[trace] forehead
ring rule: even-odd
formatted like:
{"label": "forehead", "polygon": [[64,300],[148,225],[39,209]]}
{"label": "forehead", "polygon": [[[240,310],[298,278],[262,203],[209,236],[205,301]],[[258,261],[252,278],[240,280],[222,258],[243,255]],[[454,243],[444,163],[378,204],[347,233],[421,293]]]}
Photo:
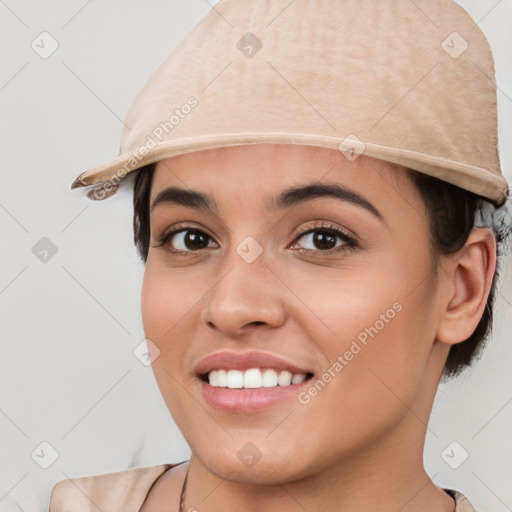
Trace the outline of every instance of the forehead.
{"label": "forehead", "polygon": [[204,187],[208,190],[214,190],[220,195],[232,185],[243,185],[255,191],[274,190],[278,187],[296,184],[308,180],[337,182],[369,193],[380,190],[383,183],[387,183],[387,187],[401,189],[407,186],[407,170],[401,166],[361,155],[354,160],[349,160],[339,151],[327,148],[294,144],[247,144],[196,151],[161,160],[156,165],[151,193],[152,199],[162,189],[171,185],[190,187]]}
{"label": "forehead", "polygon": [[405,207],[421,200],[407,175],[409,171],[401,166],[361,155],[354,160],[349,160],[340,151],[323,147],[288,144],[253,144],[223,147],[193,152],[168,158],[157,163],[151,189],[151,204],[159,193],[167,187],[174,186],[202,192],[215,198],[219,205],[225,202],[233,203],[243,201],[245,206],[249,203],[266,203],[281,190],[294,186],[316,183],[329,183],[338,184],[363,196],[373,203],[381,205],[379,209],[386,210],[392,205]]}

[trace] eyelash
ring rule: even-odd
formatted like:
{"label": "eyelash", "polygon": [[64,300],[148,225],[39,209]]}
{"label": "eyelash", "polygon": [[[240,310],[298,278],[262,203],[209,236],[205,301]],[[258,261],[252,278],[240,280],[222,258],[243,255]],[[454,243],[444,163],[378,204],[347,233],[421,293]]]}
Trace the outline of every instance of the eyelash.
{"label": "eyelash", "polygon": [[[306,228],[297,234],[291,244],[295,245],[299,239],[308,234],[318,231],[326,232],[336,236],[343,240],[344,244],[340,247],[324,251],[320,250],[316,250],[299,248],[294,250],[304,253],[318,253],[323,256],[353,250],[359,247],[359,245],[355,238],[339,228],[331,224],[322,221],[318,224]],[[156,240],[154,247],[161,247],[165,245],[171,240],[172,236],[180,232],[191,230],[204,234],[209,238],[212,239],[209,235],[202,230],[194,226],[186,224],[179,224],[174,226],[171,230],[164,232],[162,236]],[[186,256],[191,256],[201,250],[191,251],[183,251],[172,249],[168,249],[169,252]]]}

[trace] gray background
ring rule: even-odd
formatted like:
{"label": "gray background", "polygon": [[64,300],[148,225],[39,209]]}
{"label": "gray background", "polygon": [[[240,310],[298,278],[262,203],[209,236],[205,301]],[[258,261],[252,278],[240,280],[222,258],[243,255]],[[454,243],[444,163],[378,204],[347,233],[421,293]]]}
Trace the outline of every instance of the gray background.
{"label": "gray background", "polygon": [[[0,421],[1,438],[0,511],[47,511],[51,488],[58,480],[188,459],[189,450],[166,409],[151,372],[132,353],[144,338],[139,305],[143,267],[136,255],[131,232],[132,201],[127,188],[105,202],[89,202],[80,191],[69,192],[69,183],[83,170],[117,155],[122,122],[128,107],[141,86],[191,28],[212,8],[205,0],[106,0],[28,1],[0,0],[1,26],[1,149],[2,177],[0,215],[2,238],[0,300],[2,329],[0,367],[1,388]],[[511,469],[512,375],[509,368],[512,357],[512,255],[508,255],[503,267],[492,342],[477,366],[439,389],[426,443],[425,459],[428,472],[438,485],[463,490],[478,509],[495,512],[512,511]],[[508,181],[512,180],[512,145],[503,144],[512,137],[512,0],[466,0],[460,1],[487,35],[496,60],[502,164]],[[46,30],[59,45],[52,55],[43,59],[30,45]],[[470,456],[455,470],[446,461],[446,447],[456,441],[447,451],[456,459],[466,451]]]}

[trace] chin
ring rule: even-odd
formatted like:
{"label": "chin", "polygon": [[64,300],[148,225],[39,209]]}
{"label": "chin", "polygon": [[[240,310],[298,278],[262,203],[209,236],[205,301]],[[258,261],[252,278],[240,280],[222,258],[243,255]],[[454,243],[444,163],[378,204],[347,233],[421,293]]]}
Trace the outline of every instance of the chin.
{"label": "chin", "polygon": [[[206,468],[212,473],[221,478],[244,485],[272,485],[289,483],[298,480],[306,476],[307,466],[304,461],[290,457],[284,460],[275,456],[271,457],[263,455],[259,460],[251,465],[244,464],[235,456],[229,456],[224,453],[224,456],[214,455],[209,455],[205,457],[198,457]],[[302,466],[296,467],[292,462],[300,462]]]}
{"label": "chin", "polygon": [[322,465],[328,463],[329,455],[321,456],[315,454],[313,446],[304,443],[305,435],[299,435],[300,439],[295,439],[289,435],[283,434],[272,439],[273,433],[268,437],[269,430],[265,428],[265,432],[251,432],[243,433],[239,432],[232,438],[226,439],[227,434],[222,438],[206,439],[203,433],[197,432],[196,439],[186,439],[195,457],[212,473],[223,479],[242,484],[251,485],[272,485],[289,483],[297,481],[312,475],[322,470]]}

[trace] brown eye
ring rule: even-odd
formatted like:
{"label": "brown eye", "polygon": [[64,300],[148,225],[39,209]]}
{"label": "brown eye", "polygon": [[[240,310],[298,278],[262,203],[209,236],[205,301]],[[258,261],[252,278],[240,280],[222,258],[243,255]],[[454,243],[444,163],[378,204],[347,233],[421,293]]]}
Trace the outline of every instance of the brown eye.
{"label": "brown eye", "polygon": [[184,236],[181,238],[181,242],[187,249],[194,250],[206,248],[208,245],[208,236],[198,230],[187,230],[182,232]]}
{"label": "brown eye", "polygon": [[[293,245],[298,246],[298,250],[305,251],[312,253],[327,254],[340,252],[346,250],[353,249],[358,246],[356,240],[337,227],[322,224],[319,226],[315,226],[304,231],[298,235]],[[298,241],[302,240],[299,246]],[[339,239],[341,242],[337,243]]]}
{"label": "brown eye", "polygon": [[158,241],[158,247],[163,246],[170,246],[169,249],[172,252],[193,252],[210,247],[209,242],[212,238],[201,230],[193,228],[181,228],[172,230],[164,234]]}
{"label": "brown eye", "polygon": [[174,249],[180,251],[193,250],[191,251],[202,249],[208,247],[208,242],[209,236],[203,232],[199,230],[193,229],[187,229],[175,233],[172,238],[171,243]]}
{"label": "brown eye", "polygon": [[320,249],[327,250],[334,248],[336,245],[336,240],[337,236],[327,231],[316,230],[312,238],[312,241],[315,246]]}

